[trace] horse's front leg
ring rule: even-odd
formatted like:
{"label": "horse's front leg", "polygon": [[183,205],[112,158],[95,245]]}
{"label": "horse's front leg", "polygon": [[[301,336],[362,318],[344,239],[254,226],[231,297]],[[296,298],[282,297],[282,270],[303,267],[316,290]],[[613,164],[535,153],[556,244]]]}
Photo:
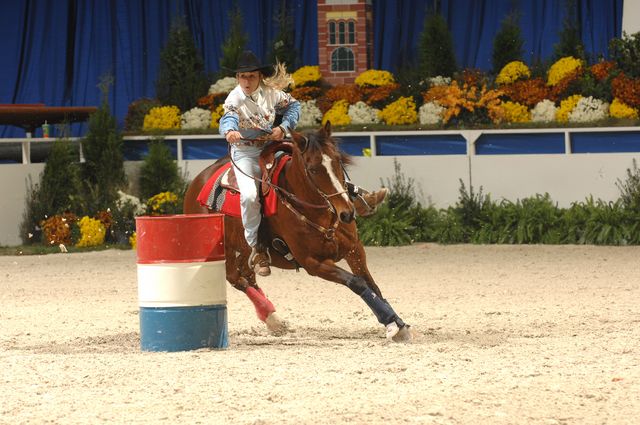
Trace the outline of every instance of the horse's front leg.
{"label": "horse's front leg", "polygon": [[387,301],[378,294],[374,292],[364,277],[355,275],[339,267],[332,260],[318,261],[311,260],[305,267],[309,274],[344,285],[361,297],[374,314],[379,322],[384,325],[387,331],[387,337],[397,342],[402,342],[409,341],[411,337],[408,326],[404,322],[396,313]]}
{"label": "horse's front leg", "polygon": [[370,273],[367,266],[366,255],[363,245],[359,242],[354,245],[354,247],[346,254],[345,259],[351,270],[354,275],[363,277],[369,286],[377,296],[383,298],[380,290]]}

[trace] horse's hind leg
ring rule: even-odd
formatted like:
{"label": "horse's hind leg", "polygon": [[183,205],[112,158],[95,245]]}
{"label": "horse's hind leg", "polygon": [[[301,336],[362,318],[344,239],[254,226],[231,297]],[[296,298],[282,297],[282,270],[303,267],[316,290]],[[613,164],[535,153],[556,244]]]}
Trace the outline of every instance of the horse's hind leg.
{"label": "horse's hind leg", "polygon": [[286,324],[277,316],[275,308],[273,304],[266,296],[263,291],[257,284],[255,278],[255,274],[248,265],[248,252],[238,252],[231,250],[227,254],[226,269],[227,279],[234,288],[244,293],[253,304],[258,318],[267,325],[267,327],[272,333],[277,334],[283,333],[286,329]]}

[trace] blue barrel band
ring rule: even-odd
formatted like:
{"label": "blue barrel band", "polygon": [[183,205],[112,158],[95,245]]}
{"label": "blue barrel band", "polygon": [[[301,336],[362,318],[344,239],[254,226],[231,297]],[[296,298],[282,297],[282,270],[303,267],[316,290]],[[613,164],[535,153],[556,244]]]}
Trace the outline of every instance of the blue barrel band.
{"label": "blue barrel band", "polygon": [[140,330],[141,340],[140,344],[143,351],[166,351],[171,352],[207,348],[222,349],[228,347],[227,315],[226,305],[206,305],[202,306],[174,307],[140,307]]}

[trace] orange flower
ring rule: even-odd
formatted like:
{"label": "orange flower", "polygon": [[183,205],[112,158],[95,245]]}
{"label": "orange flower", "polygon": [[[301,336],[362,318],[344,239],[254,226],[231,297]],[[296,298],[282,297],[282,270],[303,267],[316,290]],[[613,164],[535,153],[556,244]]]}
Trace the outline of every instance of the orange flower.
{"label": "orange flower", "polygon": [[531,108],[541,101],[549,97],[549,89],[544,80],[539,78],[528,80],[522,80],[509,84],[503,85],[501,88],[505,95],[514,102],[527,106]]}
{"label": "orange flower", "polygon": [[621,73],[611,81],[613,98],[617,98],[625,104],[635,108],[640,108],[640,78],[634,79],[628,77],[623,73]]}
{"label": "orange flower", "polygon": [[448,88],[447,94],[443,97],[436,100],[446,109],[443,115],[443,121],[445,124],[455,117],[457,117],[464,112],[472,113],[482,109],[486,110],[489,117],[494,123],[498,123],[502,121],[504,117],[504,110],[500,107],[501,103],[500,97],[505,93],[499,90],[488,90],[484,85],[480,90],[478,87],[465,84],[461,87],[454,81]]}
{"label": "orange flower", "polygon": [[297,100],[302,102],[311,100],[316,99],[321,95],[322,91],[321,87],[311,86],[305,86],[301,87],[296,87],[291,91],[291,95]]}
{"label": "orange flower", "polygon": [[347,85],[341,85],[335,86],[328,90],[326,94],[327,98],[334,101],[345,100],[352,105],[362,100],[362,93],[360,89],[357,85],[353,84]]}
{"label": "orange flower", "polygon": [[362,87],[363,98],[362,100],[370,106],[380,108],[384,106],[389,103],[389,99],[394,92],[400,88],[400,85],[396,83],[377,87]]}
{"label": "orange flower", "polygon": [[602,61],[591,66],[590,70],[593,75],[599,80],[604,80],[609,76],[611,71],[615,68],[615,62],[611,61]]}
{"label": "orange flower", "polygon": [[50,217],[40,223],[43,231],[43,243],[50,245],[57,245],[61,244],[70,245],[72,241],[71,240],[72,233],[71,230],[72,225],[78,220],[74,213],[65,213],[63,214]]}
{"label": "orange flower", "polygon": [[100,221],[104,226],[106,231],[108,231],[113,221],[111,212],[109,211],[99,211],[95,216],[94,218]]}
{"label": "orange flower", "polygon": [[210,111],[214,111],[219,105],[223,104],[228,94],[221,92],[219,93],[215,93],[209,94],[198,99],[197,104],[202,107],[209,109]]}
{"label": "orange flower", "polygon": [[469,86],[477,86],[486,85],[487,81],[487,78],[484,72],[478,69],[465,69],[463,72],[461,77],[463,85],[465,84]]}
{"label": "orange flower", "polygon": [[425,104],[432,101],[439,101],[445,97],[446,97],[449,91],[449,86],[445,85],[441,85],[437,86],[434,86],[429,89],[423,93],[423,98]]}

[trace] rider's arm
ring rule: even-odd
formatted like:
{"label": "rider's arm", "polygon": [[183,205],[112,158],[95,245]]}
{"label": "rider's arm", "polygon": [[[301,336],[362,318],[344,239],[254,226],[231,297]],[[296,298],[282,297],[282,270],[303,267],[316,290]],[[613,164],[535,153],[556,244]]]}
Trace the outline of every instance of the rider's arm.
{"label": "rider's arm", "polygon": [[284,92],[280,92],[278,101],[276,105],[276,113],[281,114],[283,117],[280,126],[285,132],[290,130],[295,129],[299,119],[301,106],[299,101],[294,98],[289,94]]}

